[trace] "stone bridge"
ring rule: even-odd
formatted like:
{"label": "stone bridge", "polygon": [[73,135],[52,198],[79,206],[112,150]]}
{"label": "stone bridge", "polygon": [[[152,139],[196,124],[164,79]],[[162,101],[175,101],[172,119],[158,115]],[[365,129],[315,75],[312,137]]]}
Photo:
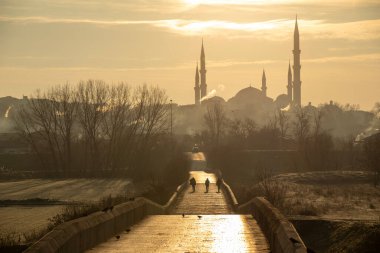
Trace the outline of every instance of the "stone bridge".
{"label": "stone bridge", "polygon": [[[117,214],[106,221],[97,222],[93,225],[89,225],[88,217],[83,231],[68,232],[68,228],[62,228],[62,236],[68,234],[72,236],[66,240],[47,235],[30,248],[26,252],[80,252],[84,251],[96,253],[125,252],[273,252],[296,252],[303,253],[307,250],[294,228],[279,212],[263,199],[256,199],[239,207],[234,196],[228,185],[224,184],[220,193],[217,192],[216,182],[217,176],[213,173],[208,173],[200,169],[205,169],[205,161],[202,153],[192,154],[193,166],[189,177],[194,177],[197,182],[195,193],[187,183],[182,185],[171,199],[169,204],[161,209],[161,214],[156,214],[160,208],[157,204],[148,203],[151,207],[143,209],[146,215],[140,217],[136,212],[137,208],[125,210],[132,210],[133,222],[129,221],[127,216],[123,218]],[[205,181],[207,177],[211,182],[209,192],[205,192]],[[111,230],[105,235],[98,235],[105,230]],[[64,244],[57,246],[51,244],[52,239],[57,244]],[[119,213],[116,206],[114,212]],[[49,248],[50,245],[52,250],[43,250]],[[241,212],[250,214],[236,214]],[[110,225],[104,226],[107,221]],[[126,226],[127,222],[130,226]]]}

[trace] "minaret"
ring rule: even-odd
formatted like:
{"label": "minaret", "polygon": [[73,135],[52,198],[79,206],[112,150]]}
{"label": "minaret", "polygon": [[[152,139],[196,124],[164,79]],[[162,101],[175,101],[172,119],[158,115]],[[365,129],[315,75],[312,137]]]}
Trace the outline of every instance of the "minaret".
{"label": "minaret", "polygon": [[263,70],[262,79],[262,85],[261,89],[264,96],[267,96],[267,92],[266,79],[265,70]]}
{"label": "minaret", "polygon": [[301,106],[301,86],[300,71],[301,67],[300,62],[300,52],[301,54],[299,39],[298,21],[296,15],[296,20],[294,34],[294,46],[293,53],[294,57],[293,62],[293,72],[294,76],[293,85],[293,99],[294,105],[299,106]]}
{"label": "minaret", "polygon": [[290,102],[292,102],[293,98],[293,93],[292,95],[293,90],[292,87],[293,89],[292,82],[292,73],[290,64],[290,60],[289,62],[288,73],[288,80],[287,91],[288,97]]}
{"label": "minaret", "polygon": [[200,93],[199,78],[198,63],[197,64],[195,75],[195,85],[194,89],[195,93],[195,105],[199,105],[200,103]]}
{"label": "minaret", "polygon": [[200,60],[200,84],[201,94],[201,98],[205,97],[207,94],[206,74],[205,57],[203,42],[203,38],[202,40],[202,44]]}

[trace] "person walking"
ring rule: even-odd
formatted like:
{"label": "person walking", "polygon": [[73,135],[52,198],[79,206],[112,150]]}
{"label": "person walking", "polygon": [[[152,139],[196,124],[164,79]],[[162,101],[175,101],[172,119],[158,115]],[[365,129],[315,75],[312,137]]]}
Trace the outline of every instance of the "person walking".
{"label": "person walking", "polygon": [[193,176],[190,180],[190,184],[192,187],[192,192],[195,192],[196,181]]}
{"label": "person walking", "polygon": [[222,184],[222,180],[219,176],[216,183],[218,190],[217,192],[220,193],[220,189]]}
{"label": "person walking", "polygon": [[209,189],[210,182],[208,178],[207,178],[205,182],[206,189],[206,193],[208,193]]}

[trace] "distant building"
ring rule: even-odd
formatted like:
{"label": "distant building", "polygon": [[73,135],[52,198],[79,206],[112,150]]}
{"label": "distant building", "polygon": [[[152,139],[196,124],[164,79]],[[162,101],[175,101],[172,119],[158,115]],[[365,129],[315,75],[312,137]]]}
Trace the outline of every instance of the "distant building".
{"label": "distant building", "polygon": [[301,71],[300,58],[301,51],[300,49],[299,34],[297,18],[296,16],[296,21],[295,25],[294,36],[293,63],[294,80],[293,81],[293,105],[297,106],[301,106],[301,86],[300,69]]}
{"label": "distant building", "polygon": [[[293,75],[291,70],[290,61],[288,67],[287,94],[280,94],[275,101],[267,96],[267,79],[265,71],[263,69],[261,90],[255,88],[251,86],[240,91],[232,98],[228,102],[234,107],[251,105],[257,108],[255,109],[271,109],[276,107],[280,108],[284,108],[290,105],[293,106],[301,106],[301,84],[300,71],[301,67],[300,62],[300,55],[301,51],[300,48],[298,24],[298,20],[296,16],[294,35],[293,60]],[[196,65],[194,93],[195,91],[195,105],[206,104],[206,100],[225,102],[224,100],[219,97],[212,99],[210,98],[204,99],[207,95],[206,70],[206,63],[204,46],[202,38],[202,42],[200,58],[200,70]]]}

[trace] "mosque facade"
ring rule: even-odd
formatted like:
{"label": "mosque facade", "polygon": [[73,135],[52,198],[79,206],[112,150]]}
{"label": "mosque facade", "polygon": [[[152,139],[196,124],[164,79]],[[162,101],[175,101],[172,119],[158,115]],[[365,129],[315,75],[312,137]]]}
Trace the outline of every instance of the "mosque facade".
{"label": "mosque facade", "polygon": [[[288,67],[287,94],[281,94],[274,100],[268,97],[267,96],[267,83],[265,70],[263,70],[262,77],[262,81],[261,90],[250,86],[241,90],[233,97],[227,101],[232,107],[238,107],[250,105],[255,106],[259,109],[262,108],[268,108],[277,107],[284,108],[288,106],[296,107],[301,105],[301,74],[300,53],[301,55],[299,33],[297,16],[296,18],[294,31],[293,52],[293,73],[290,63]],[[202,39],[201,53],[200,58],[200,66],[196,65],[194,93],[195,105],[208,104],[208,100],[223,101],[225,100],[219,97],[208,99],[203,99],[207,96],[206,69],[206,65],[204,44]]]}

